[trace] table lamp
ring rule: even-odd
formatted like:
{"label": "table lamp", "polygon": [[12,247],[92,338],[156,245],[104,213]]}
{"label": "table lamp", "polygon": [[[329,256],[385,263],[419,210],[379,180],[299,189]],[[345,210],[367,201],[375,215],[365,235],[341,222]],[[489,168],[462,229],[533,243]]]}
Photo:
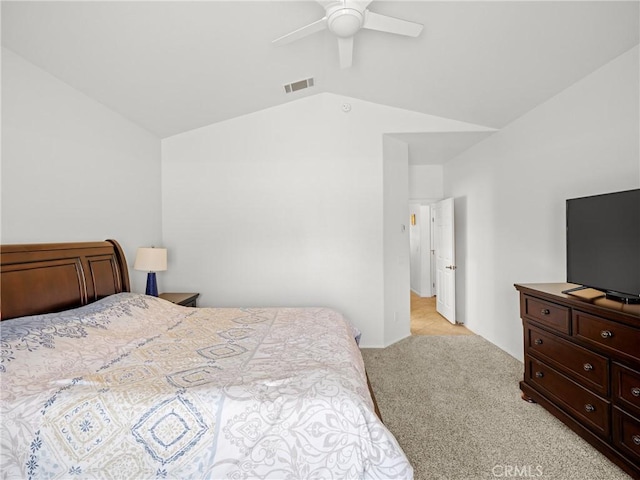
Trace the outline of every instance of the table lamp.
{"label": "table lamp", "polygon": [[167,249],[163,248],[147,247],[140,247],[137,251],[134,267],[135,270],[146,271],[148,272],[146,288],[145,294],[158,297],[158,293],[156,277],[156,271],[167,271]]}

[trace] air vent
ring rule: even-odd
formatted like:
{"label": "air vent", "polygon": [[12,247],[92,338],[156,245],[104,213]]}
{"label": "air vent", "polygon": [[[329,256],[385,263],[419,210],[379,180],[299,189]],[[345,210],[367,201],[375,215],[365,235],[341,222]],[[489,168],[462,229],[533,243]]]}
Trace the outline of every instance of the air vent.
{"label": "air vent", "polygon": [[303,89],[314,86],[314,78],[309,78],[307,79],[301,80],[293,83],[284,85],[285,93],[291,93]]}

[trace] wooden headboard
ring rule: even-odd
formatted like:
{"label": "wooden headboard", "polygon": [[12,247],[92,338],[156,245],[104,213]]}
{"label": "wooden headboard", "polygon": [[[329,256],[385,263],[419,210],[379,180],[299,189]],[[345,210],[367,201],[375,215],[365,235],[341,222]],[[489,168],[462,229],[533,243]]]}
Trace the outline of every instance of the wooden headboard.
{"label": "wooden headboard", "polygon": [[109,295],[130,291],[128,269],[123,250],[114,239],[101,242],[33,244],[0,245],[0,321],[21,316],[55,312],[86,305]]}

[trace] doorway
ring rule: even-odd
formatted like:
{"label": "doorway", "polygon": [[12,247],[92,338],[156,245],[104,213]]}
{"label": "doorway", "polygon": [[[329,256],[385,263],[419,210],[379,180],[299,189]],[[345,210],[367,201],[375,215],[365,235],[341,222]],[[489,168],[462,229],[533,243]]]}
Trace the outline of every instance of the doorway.
{"label": "doorway", "polygon": [[410,326],[411,334],[415,336],[420,335],[472,335],[473,333],[467,329],[461,324],[452,324],[436,311],[436,296],[428,297],[421,297],[412,291],[411,293]]}
{"label": "doorway", "polygon": [[410,219],[410,236],[409,240],[410,252],[410,289],[420,297],[432,297],[435,293],[435,252],[432,226],[435,220],[434,215],[435,211],[432,205],[418,204],[411,204],[409,207]]}
{"label": "doorway", "polygon": [[[453,220],[453,198],[432,201],[427,204],[409,204],[410,220],[410,284],[411,288],[410,305],[410,330],[412,335],[448,335],[471,334],[468,330],[455,322],[455,313],[454,306],[455,292],[453,284],[455,280]],[[436,269],[439,260],[441,269]]]}

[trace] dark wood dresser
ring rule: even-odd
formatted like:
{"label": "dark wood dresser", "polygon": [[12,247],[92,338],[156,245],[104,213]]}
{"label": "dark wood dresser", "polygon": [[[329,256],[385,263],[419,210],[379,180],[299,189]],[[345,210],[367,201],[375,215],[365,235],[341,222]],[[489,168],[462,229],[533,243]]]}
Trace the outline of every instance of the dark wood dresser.
{"label": "dark wood dresser", "polygon": [[577,285],[562,283],[547,284],[515,284],[516,289],[520,292],[520,314],[523,322],[525,377],[520,384],[524,399],[540,404],[633,477],[640,478],[640,305],[630,305],[604,298],[586,299],[561,293]]}
{"label": "dark wood dresser", "polygon": [[161,293],[158,297],[163,299],[182,306],[191,307],[197,307],[197,298],[199,297],[199,293]]}

